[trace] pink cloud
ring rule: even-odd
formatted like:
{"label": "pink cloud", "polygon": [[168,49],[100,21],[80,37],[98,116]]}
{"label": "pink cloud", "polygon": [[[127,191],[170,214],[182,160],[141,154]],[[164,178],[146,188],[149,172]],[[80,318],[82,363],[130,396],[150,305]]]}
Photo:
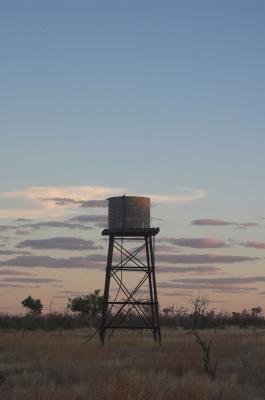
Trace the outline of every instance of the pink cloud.
{"label": "pink cloud", "polygon": [[261,225],[255,222],[251,222],[241,223],[237,222],[220,220],[216,219],[211,219],[207,218],[209,219],[200,219],[191,221],[192,226],[193,225],[202,226],[234,226],[237,228],[241,229],[245,229],[253,227],[257,227],[261,226]]}
{"label": "pink cloud", "polygon": [[197,219],[199,220],[194,220],[190,223],[193,225],[212,226],[222,226],[233,225],[236,223],[232,222],[215,219]]}
{"label": "pink cloud", "polygon": [[228,255],[206,254],[185,254],[181,255],[167,254],[158,254],[155,259],[159,262],[165,262],[175,264],[175,263],[196,264],[201,264],[222,263],[229,264],[231,263],[251,261],[252,262],[260,259],[258,257],[238,256]]}
{"label": "pink cloud", "polygon": [[265,242],[253,241],[248,241],[245,243],[245,247],[249,247],[259,249],[265,249]]}
{"label": "pink cloud", "polygon": [[183,238],[179,238],[175,239],[173,238],[169,238],[164,240],[168,242],[175,245],[180,246],[195,248],[220,248],[227,247],[226,243],[220,240],[212,238]]}
{"label": "pink cloud", "polygon": [[213,274],[220,273],[221,269],[217,267],[211,266],[184,266],[186,267],[178,266],[173,267],[171,266],[160,266],[156,268],[156,272],[159,273],[178,273],[182,274],[185,273],[190,273],[199,275],[206,274]]}

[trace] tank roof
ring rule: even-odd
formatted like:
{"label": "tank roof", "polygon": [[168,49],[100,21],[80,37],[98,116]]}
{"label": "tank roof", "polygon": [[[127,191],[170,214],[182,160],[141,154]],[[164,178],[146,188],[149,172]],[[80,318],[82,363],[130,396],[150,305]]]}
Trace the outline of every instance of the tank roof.
{"label": "tank roof", "polygon": [[136,198],[145,199],[150,199],[150,197],[144,196],[131,196],[123,195],[121,196],[113,196],[106,199],[108,200],[117,198],[131,198],[138,199]]}

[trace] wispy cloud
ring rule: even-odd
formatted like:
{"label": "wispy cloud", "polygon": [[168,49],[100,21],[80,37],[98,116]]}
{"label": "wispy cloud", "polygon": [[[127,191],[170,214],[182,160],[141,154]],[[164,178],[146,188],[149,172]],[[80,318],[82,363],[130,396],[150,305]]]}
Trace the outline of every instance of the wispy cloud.
{"label": "wispy cloud", "polygon": [[51,198],[45,198],[41,199],[42,201],[53,202],[56,204],[54,205],[62,206],[66,206],[77,205],[83,208],[105,208],[109,205],[107,200],[76,200],[72,198],[58,197],[53,197],[55,198],[49,197]]}
{"label": "wispy cloud", "polygon": [[83,224],[84,223],[102,223],[106,224],[108,219],[106,215],[79,215],[69,219],[69,222],[78,222]]}
{"label": "wispy cloud", "polygon": [[176,254],[178,255],[168,254],[158,254],[155,259],[159,262],[165,262],[173,264],[177,263],[192,264],[209,264],[222,263],[227,264],[241,262],[246,262],[248,261],[253,262],[260,259],[258,257],[240,256],[227,255],[209,254],[186,254],[182,255]]}
{"label": "wispy cloud", "polygon": [[[30,288],[39,288],[39,286],[35,286],[34,284],[34,286],[24,285],[13,284],[5,283],[0,282],[0,288],[7,289],[16,289],[25,287]],[[9,308],[8,306],[7,309]]]}
{"label": "wispy cloud", "polygon": [[83,295],[85,294],[84,291],[80,291],[66,290],[60,290],[59,292],[63,294],[70,295]]}
{"label": "wispy cloud", "polygon": [[85,186],[79,186],[45,187],[41,186],[35,187],[29,187],[22,190],[1,192],[0,198],[11,199],[24,199],[27,203],[32,205],[32,207],[26,207],[23,209],[1,210],[1,214],[6,217],[35,218],[42,218],[48,215],[52,215],[57,216],[64,215],[65,209],[81,207],[91,208],[100,207],[106,207],[106,198],[114,196],[119,196],[126,192],[129,195],[140,195],[151,197],[152,201],[156,202],[182,204],[192,202],[203,198],[207,195],[203,189],[183,188],[176,188],[177,194],[165,195],[167,194],[156,194],[136,193],[127,188],[118,187],[92,186]]}
{"label": "wispy cloud", "polygon": [[185,290],[189,289],[194,290],[210,290],[218,292],[234,293],[243,292],[251,292],[259,290],[255,287],[241,286],[256,283],[265,283],[265,277],[261,276],[253,276],[251,277],[236,277],[200,278],[178,278],[177,280],[173,280],[169,282],[163,282],[158,285],[160,288],[169,289],[176,289]]}
{"label": "wispy cloud", "polygon": [[41,200],[44,202],[53,202],[56,204],[54,205],[62,206],[66,206],[80,204],[80,201],[78,201],[74,199],[62,197],[50,197],[46,198],[42,198]]}
{"label": "wispy cloud", "polygon": [[212,266],[196,266],[176,267],[160,266],[156,268],[156,272],[161,273],[181,273],[179,274],[186,273],[184,274],[189,273],[200,275],[205,274],[214,274],[220,272],[221,270],[220,268]]}
{"label": "wispy cloud", "polygon": [[212,219],[206,218],[208,219],[199,219],[191,221],[192,226],[193,225],[208,226],[223,226],[234,225],[235,223],[233,222],[221,220],[216,219]]}
{"label": "wispy cloud", "polygon": [[163,241],[177,246],[195,248],[221,248],[229,246],[224,242],[220,240],[212,238],[162,238]]}
{"label": "wispy cloud", "polygon": [[6,267],[10,266],[17,267],[24,267],[33,268],[37,267],[54,268],[69,268],[74,269],[78,268],[93,269],[100,269],[105,267],[106,261],[106,256],[102,254],[95,254],[84,257],[58,258],[55,258],[47,256],[21,256],[4,261],[0,261],[0,266]]}
{"label": "wispy cloud", "polygon": [[173,280],[177,283],[191,283],[191,282],[195,283],[199,285],[200,284],[247,284],[252,283],[265,282],[265,276],[247,276],[243,277],[229,277],[207,278],[182,278],[175,280]]}
{"label": "wispy cloud", "polygon": [[95,245],[94,241],[90,240],[85,240],[80,238],[72,237],[53,237],[55,238],[44,239],[26,240],[19,243],[16,247],[21,248],[29,247],[33,249],[52,249],[73,250],[93,250],[102,249],[102,247]]}
{"label": "wispy cloud", "polygon": [[248,222],[246,223],[238,223],[234,224],[238,227],[236,228],[243,229],[251,228],[254,227],[252,228],[263,226],[259,224],[254,222]]}
{"label": "wispy cloud", "polygon": [[29,187],[22,190],[2,192],[0,194],[0,198],[5,199],[24,199],[27,203],[32,205],[32,207],[26,207],[23,209],[2,209],[0,214],[4,217],[20,217],[24,218],[28,217],[33,218],[44,218],[49,215],[58,216],[64,215],[66,210],[64,209],[80,207],[84,202],[92,200],[104,200],[109,197],[122,194],[127,190],[123,188],[113,188],[101,186],[91,186],[86,185],[82,186],[67,186],[57,187],[45,186]]}
{"label": "wispy cloud", "polygon": [[42,221],[44,222],[28,223],[21,226],[24,228],[37,230],[43,228],[67,228],[73,230],[77,229],[84,230],[88,230],[92,229],[91,227],[81,224],[64,221]]}
{"label": "wispy cloud", "polygon": [[168,195],[148,194],[145,196],[151,197],[152,201],[157,202],[161,202],[181,204],[192,202],[206,197],[206,191],[201,189],[187,188],[182,187],[178,189],[179,193],[180,194],[174,195]]}
{"label": "wispy cloud", "polygon": [[29,235],[32,233],[28,230],[23,229],[19,229],[15,231],[15,234],[18,235]]}
{"label": "wispy cloud", "polygon": [[4,278],[3,277],[2,282],[6,282],[23,283],[28,283],[32,284],[33,283],[44,284],[48,284],[56,282],[61,282],[61,280],[60,279],[44,278],[25,278],[11,277],[9,278]]}
{"label": "wispy cloud", "polygon": [[33,274],[29,272],[20,271],[16,270],[4,269],[0,269],[0,275],[6,275],[10,276],[14,275],[19,276],[32,276]]}
{"label": "wispy cloud", "polygon": [[15,255],[31,255],[31,253],[27,251],[23,251],[7,250],[0,250],[0,256]]}
{"label": "wispy cloud", "polygon": [[162,282],[164,283],[159,283],[158,286],[161,289],[170,289],[191,290],[196,291],[205,290],[209,290],[220,293],[231,293],[252,292],[257,291],[257,287],[242,287],[235,285],[222,285],[217,283],[215,284],[209,283],[211,284],[202,284],[198,285],[195,283],[188,283],[182,284],[167,282]]}
{"label": "wispy cloud", "polygon": [[243,244],[246,248],[247,247],[258,249],[265,249],[265,242],[255,241],[247,241],[247,242]]}
{"label": "wispy cloud", "polygon": [[176,290],[177,291],[170,292],[166,291],[168,292],[163,292],[163,296],[168,297],[174,298],[175,297],[187,297],[189,296],[190,298],[191,294],[190,291],[186,291]]}
{"label": "wispy cloud", "polygon": [[52,297],[55,298],[61,298],[66,299],[76,297],[82,296],[87,294],[87,293],[79,291],[66,290],[62,290],[58,292],[61,293]]}
{"label": "wispy cloud", "polygon": [[17,227],[10,225],[0,225],[0,232],[5,232],[11,230],[17,229]]}
{"label": "wispy cloud", "polygon": [[81,202],[80,206],[84,208],[104,208],[108,207],[108,201],[104,200],[89,200]]}
{"label": "wispy cloud", "polygon": [[157,245],[156,243],[155,249],[156,253],[176,253],[176,248],[172,246],[164,245]]}
{"label": "wispy cloud", "polygon": [[229,221],[222,220],[216,219],[212,219],[209,218],[205,219],[198,219],[191,221],[192,226],[193,225],[202,226],[234,226],[238,228],[243,229],[254,227],[258,227],[261,226],[261,225],[255,222],[248,222],[244,223]]}
{"label": "wispy cloud", "polygon": [[[55,203],[54,199],[64,199],[77,202],[87,200],[105,200],[107,197],[115,195],[120,195],[120,193],[124,193],[125,188],[113,188],[101,186],[65,186],[59,187],[40,186],[36,187],[31,187],[16,191],[2,192],[2,196],[13,198],[25,198],[30,200],[34,202],[44,201],[45,207],[53,208]],[[50,205],[48,200],[51,199]]]}
{"label": "wispy cloud", "polygon": [[5,243],[9,241],[10,237],[5,235],[0,235],[0,240],[1,240]]}

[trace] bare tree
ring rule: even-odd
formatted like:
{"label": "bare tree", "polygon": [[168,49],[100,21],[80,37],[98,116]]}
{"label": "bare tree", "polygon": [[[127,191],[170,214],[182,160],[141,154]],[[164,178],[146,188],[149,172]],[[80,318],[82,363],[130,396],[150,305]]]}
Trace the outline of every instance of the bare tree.
{"label": "bare tree", "polygon": [[207,307],[209,303],[208,299],[204,297],[199,296],[191,299],[191,301],[193,308],[193,313],[191,314],[192,322],[191,326],[192,332],[197,342],[201,349],[203,358],[203,367],[205,372],[213,379],[214,379],[216,375],[217,365],[217,361],[212,365],[211,358],[211,353],[212,339],[208,340],[200,335],[198,330],[201,328],[204,321],[207,317]]}
{"label": "bare tree", "polygon": [[202,296],[197,296],[196,298],[192,298],[191,301],[193,309],[192,316],[192,322],[193,328],[197,328],[198,329],[202,327],[204,320],[206,316],[207,308],[209,303],[208,299]]}

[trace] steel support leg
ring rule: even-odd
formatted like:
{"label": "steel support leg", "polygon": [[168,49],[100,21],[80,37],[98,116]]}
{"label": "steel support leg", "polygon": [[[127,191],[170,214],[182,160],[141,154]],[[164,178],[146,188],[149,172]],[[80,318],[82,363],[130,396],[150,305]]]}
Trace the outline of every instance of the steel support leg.
{"label": "steel support leg", "polygon": [[110,235],[109,241],[108,256],[107,260],[106,273],[105,283],[104,294],[103,307],[101,324],[100,333],[100,339],[103,346],[105,341],[106,321],[107,323],[108,306],[109,292],[110,286],[111,272],[113,255],[114,237]]}

